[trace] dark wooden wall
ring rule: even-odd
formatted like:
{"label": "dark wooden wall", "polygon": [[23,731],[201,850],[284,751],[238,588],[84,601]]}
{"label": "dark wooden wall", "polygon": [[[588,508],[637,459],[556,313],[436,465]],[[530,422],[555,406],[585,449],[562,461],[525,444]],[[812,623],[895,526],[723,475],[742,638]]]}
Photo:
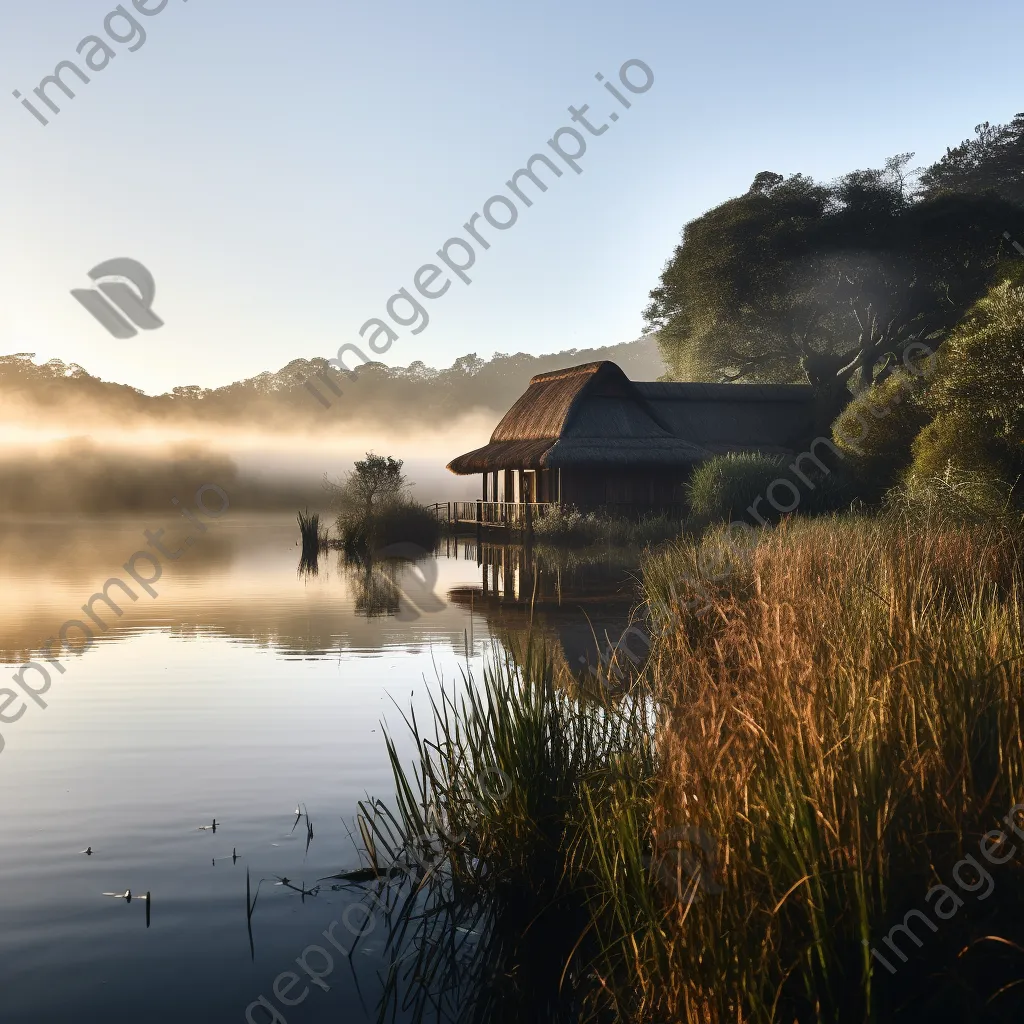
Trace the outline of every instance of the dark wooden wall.
{"label": "dark wooden wall", "polygon": [[598,468],[591,469],[566,468],[562,470],[562,501],[580,506],[622,503],[659,505],[678,504],[685,501],[684,485],[689,475],[689,468],[668,467],[663,469]]}

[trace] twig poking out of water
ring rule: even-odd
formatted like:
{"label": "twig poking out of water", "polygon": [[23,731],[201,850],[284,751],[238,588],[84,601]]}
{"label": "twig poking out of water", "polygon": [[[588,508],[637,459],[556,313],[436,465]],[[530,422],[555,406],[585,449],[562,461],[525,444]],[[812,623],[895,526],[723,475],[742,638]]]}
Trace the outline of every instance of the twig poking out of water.
{"label": "twig poking out of water", "polygon": [[247,925],[251,957],[253,963],[255,959],[254,948],[254,943],[251,923],[256,901],[258,897],[259,887],[258,883],[256,896],[251,896],[251,886],[249,869],[247,867],[246,878],[246,894],[247,916]]}
{"label": "twig poking out of water", "polygon": [[320,886],[316,885],[310,889],[306,889],[303,882],[298,886],[294,885],[291,879],[284,876],[276,876],[278,880],[274,884],[278,886],[282,886],[298,893],[303,897],[303,903],[305,895],[314,896],[318,894]]}
{"label": "twig poking out of water", "polygon": [[104,892],[102,895],[125,900],[126,904],[130,904],[133,898],[145,902],[146,906],[146,927],[149,928],[151,921],[151,908],[152,900],[150,891],[148,891],[142,896],[134,896],[129,888],[123,893]]}

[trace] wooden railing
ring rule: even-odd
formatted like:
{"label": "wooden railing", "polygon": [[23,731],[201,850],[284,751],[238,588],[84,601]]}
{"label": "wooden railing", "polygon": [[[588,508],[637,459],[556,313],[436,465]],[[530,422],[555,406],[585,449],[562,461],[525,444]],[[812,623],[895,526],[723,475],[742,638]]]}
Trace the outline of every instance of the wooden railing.
{"label": "wooden railing", "polygon": [[451,502],[443,503],[436,503],[426,506],[427,510],[431,512],[440,523],[452,522],[451,516],[452,506]]}
{"label": "wooden railing", "polygon": [[534,522],[545,515],[549,510],[557,507],[557,503],[521,503],[478,501],[452,502],[451,522],[465,523],[521,529],[527,528]]}

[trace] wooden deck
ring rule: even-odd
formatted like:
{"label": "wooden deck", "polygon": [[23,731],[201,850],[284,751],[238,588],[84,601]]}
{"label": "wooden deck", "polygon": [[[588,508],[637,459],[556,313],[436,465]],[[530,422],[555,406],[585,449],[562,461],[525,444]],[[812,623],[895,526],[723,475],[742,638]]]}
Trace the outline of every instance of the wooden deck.
{"label": "wooden deck", "polygon": [[[560,502],[500,502],[477,500],[440,503],[429,506],[441,522],[453,525],[529,531],[538,520],[561,506]],[[582,508],[582,512],[597,512],[624,518],[638,518],[651,515],[668,515],[675,518],[683,518],[687,510],[683,504],[655,505],[631,503],[606,503]]]}

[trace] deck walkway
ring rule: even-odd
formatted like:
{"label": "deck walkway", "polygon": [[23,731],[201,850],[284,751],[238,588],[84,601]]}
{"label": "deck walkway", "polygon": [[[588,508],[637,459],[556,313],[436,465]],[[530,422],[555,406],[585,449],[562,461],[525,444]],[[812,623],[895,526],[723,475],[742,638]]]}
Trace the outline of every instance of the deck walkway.
{"label": "deck walkway", "polygon": [[[439,503],[429,506],[440,522],[454,525],[530,531],[538,520],[561,506],[560,502],[500,502],[476,500]],[[682,504],[660,505],[629,503],[606,503],[582,508],[582,512],[595,511],[624,518],[636,518],[653,515],[667,515],[680,519],[686,515],[686,506]]]}

